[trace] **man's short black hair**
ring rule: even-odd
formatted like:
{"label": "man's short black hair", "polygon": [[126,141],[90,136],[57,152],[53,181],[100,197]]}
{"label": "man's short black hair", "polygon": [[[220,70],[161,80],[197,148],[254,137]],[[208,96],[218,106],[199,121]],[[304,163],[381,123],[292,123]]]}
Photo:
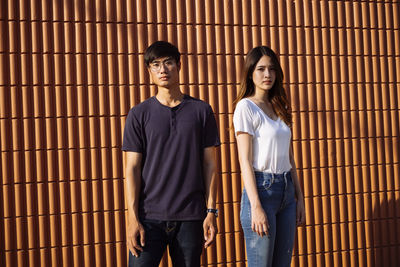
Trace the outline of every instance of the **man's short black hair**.
{"label": "man's short black hair", "polygon": [[151,45],[147,48],[144,54],[144,58],[146,66],[149,66],[150,63],[158,58],[165,57],[172,57],[178,64],[180,61],[180,53],[177,47],[168,42],[164,41],[156,41]]}

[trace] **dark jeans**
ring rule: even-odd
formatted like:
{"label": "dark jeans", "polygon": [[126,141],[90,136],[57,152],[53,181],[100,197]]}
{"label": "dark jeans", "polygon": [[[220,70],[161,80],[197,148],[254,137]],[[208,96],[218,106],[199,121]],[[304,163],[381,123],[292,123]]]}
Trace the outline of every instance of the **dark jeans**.
{"label": "dark jeans", "polygon": [[157,267],[159,264],[168,244],[169,247],[169,252],[173,265],[177,267],[196,267],[200,266],[200,258],[204,242],[203,231],[203,221],[169,221],[147,220],[142,220],[141,222],[145,230],[145,245],[138,258],[136,257],[129,251],[129,267]]}

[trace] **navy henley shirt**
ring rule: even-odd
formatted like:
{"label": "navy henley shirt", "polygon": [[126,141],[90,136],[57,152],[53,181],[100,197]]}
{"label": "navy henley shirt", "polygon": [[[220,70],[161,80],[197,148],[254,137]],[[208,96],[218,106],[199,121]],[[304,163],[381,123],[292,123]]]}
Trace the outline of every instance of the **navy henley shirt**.
{"label": "navy henley shirt", "polygon": [[204,148],[220,145],[216,121],[211,106],[203,101],[185,95],[181,103],[177,106],[172,108],[161,104],[156,97],[152,97],[132,108],[127,116],[124,133],[122,150],[142,153],[142,176],[139,203],[139,218],[169,221],[167,220],[204,220],[206,207],[205,198],[205,188],[203,172],[203,158]]}

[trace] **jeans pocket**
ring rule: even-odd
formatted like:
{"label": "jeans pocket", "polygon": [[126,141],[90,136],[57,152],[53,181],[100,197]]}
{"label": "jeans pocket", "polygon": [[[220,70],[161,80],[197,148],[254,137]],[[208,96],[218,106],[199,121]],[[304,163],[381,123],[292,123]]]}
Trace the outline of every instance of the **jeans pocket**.
{"label": "jeans pocket", "polygon": [[266,177],[262,180],[262,184],[260,189],[269,190],[273,183],[273,178],[271,177]]}

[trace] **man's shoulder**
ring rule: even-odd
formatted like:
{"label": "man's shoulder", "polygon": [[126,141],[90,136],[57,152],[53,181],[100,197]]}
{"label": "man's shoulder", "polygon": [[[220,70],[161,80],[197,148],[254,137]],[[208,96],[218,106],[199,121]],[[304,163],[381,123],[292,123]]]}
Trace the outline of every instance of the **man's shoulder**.
{"label": "man's shoulder", "polygon": [[204,109],[207,110],[211,109],[212,110],[211,106],[206,102],[200,99],[187,95],[185,95],[186,101],[188,103],[189,103],[194,106],[200,109]]}
{"label": "man's shoulder", "polygon": [[139,114],[151,109],[154,104],[153,97],[151,97],[147,99],[132,107],[130,111],[131,112],[137,114]]}

